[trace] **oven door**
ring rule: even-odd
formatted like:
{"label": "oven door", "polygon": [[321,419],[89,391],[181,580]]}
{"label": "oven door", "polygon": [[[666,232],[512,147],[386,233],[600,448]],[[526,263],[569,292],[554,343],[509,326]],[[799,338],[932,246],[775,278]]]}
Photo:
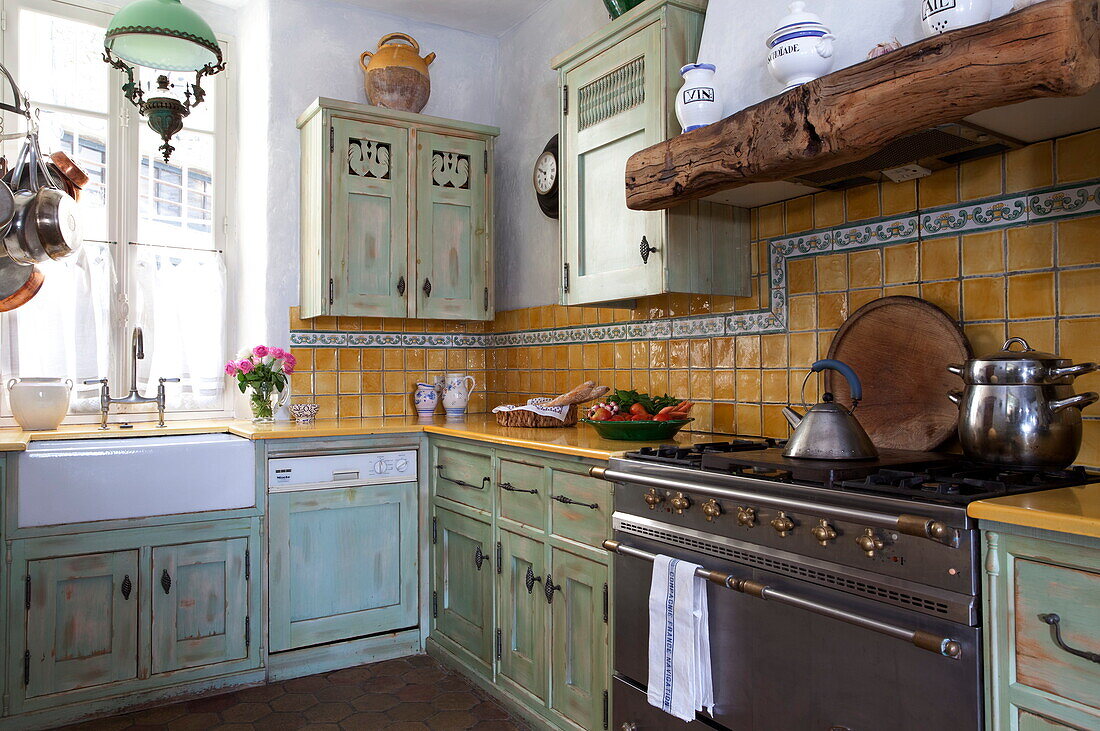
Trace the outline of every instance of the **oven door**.
{"label": "oven door", "polygon": [[[821,605],[908,628],[926,630],[957,641],[963,646],[960,659],[952,659],[916,647],[907,642],[803,609],[743,594],[708,583],[708,593],[715,705],[713,719],[732,731],[883,731],[925,731],[931,728],[979,730],[982,722],[980,630],[704,555],[629,534],[617,532],[615,540],[651,553],[663,553],[741,578],[752,579]],[[634,557],[615,554],[615,672],[645,688],[647,682],[648,600],[652,563]],[[614,729],[631,719],[616,717]]]}

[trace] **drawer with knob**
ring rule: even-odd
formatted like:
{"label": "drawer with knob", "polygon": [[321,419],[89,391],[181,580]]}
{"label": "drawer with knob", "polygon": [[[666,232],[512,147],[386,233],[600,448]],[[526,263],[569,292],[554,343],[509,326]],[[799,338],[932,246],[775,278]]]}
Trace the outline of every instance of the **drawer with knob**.
{"label": "drawer with knob", "polygon": [[494,484],[491,455],[488,450],[482,450],[474,446],[445,443],[439,443],[431,447],[428,468],[434,494],[482,510],[491,510]]}
{"label": "drawer with knob", "polygon": [[501,517],[539,529],[544,531],[546,524],[547,471],[541,466],[518,460],[502,457],[499,462],[498,473],[495,487],[498,492],[498,502]]}
{"label": "drawer with knob", "polygon": [[606,538],[610,537],[610,517],[613,510],[610,486],[607,482],[574,472],[555,469],[552,473],[550,493],[552,528],[554,534],[598,548]]}

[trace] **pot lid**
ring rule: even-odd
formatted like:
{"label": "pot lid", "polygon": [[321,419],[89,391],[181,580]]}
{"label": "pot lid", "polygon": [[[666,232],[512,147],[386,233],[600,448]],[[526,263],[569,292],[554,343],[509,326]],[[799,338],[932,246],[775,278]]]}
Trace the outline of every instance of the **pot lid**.
{"label": "pot lid", "polygon": [[[968,361],[964,366],[950,365],[948,370],[962,377],[967,384],[980,385],[1069,385],[1076,377],[1098,370],[1097,363],[1086,363],[1071,365],[1069,360],[1050,353],[1032,349],[1024,339],[1014,337],[1005,342],[1000,351]],[[1013,349],[1017,345],[1023,349]]]}
{"label": "pot lid", "polygon": [[[1044,365],[1058,365],[1067,361],[1057,355],[1032,349],[1024,338],[1014,337],[1005,342],[1001,350],[974,360],[993,363],[1004,362],[1020,363],[1029,361]],[[1022,350],[1013,349],[1014,345],[1022,346]]]}
{"label": "pot lid", "polygon": [[818,15],[806,10],[806,3],[801,0],[797,0],[788,6],[789,12],[780,22],[778,26],[769,37],[767,43],[769,47],[775,44],[779,39],[792,34],[802,34],[825,35],[829,30]]}

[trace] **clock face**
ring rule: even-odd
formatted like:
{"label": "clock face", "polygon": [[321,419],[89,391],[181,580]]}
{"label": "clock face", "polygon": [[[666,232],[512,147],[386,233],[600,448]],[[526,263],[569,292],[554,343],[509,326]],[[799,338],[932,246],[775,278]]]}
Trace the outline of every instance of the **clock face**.
{"label": "clock face", "polygon": [[555,187],[558,172],[557,161],[554,155],[551,151],[544,151],[537,159],[535,164],[533,181],[536,192],[543,195],[548,193]]}

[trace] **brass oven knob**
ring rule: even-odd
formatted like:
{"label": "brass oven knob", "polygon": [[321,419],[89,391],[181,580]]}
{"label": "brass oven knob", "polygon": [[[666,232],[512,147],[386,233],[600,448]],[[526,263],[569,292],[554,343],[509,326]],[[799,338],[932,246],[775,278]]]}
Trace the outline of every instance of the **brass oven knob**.
{"label": "brass oven knob", "polygon": [[823,546],[827,546],[830,541],[836,539],[838,535],[837,531],[824,519],[820,519],[817,525],[811,529],[812,536]]}
{"label": "brass oven knob", "polygon": [[787,517],[783,511],[779,511],[776,518],[773,519],[770,523],[771,527],[777,531],[780,537],[786,537],[793,529],[795,525],[791,519]]}
{"label": "brass oven knob", "polygon": [[651,488],[644,496],[644,499],[650,510],[655,510],[660,503],[665,499],[657,492],[655,488]]}
{"label": "brass oven knob", "polygon": [[871,528],[867,528],[864,533],[856,538],[856,542],[860,549],[864,551],[868,557],[873,557],[876,551],[883,549],[885,545],[884,541],[873,533],[875,532]]}
{"label": "brass oven knob", "polygon": [[737,524],[752,528],[755,524],[756,518],[756,514],[754,509],[750,507],[741,507],[739,506],[737,510]]}
{"label": "brass oven knob", "polygon": [[624,722],[621,726],[621,731],[638,731],[638,727],[637,723],[633,722]]}
{"label": "brass oven knob", "polygon": [[683,495],[682,493],[678,492],[669,502],[672,510],[681,515],[690,507],[691,503],[690,499]]}
{"label": "brass oven knob", "polygon": [[702,504],[701,508],[708,522],[713,520],[722,514],[722,510],[718,502],[714,499],[710,499]]}

